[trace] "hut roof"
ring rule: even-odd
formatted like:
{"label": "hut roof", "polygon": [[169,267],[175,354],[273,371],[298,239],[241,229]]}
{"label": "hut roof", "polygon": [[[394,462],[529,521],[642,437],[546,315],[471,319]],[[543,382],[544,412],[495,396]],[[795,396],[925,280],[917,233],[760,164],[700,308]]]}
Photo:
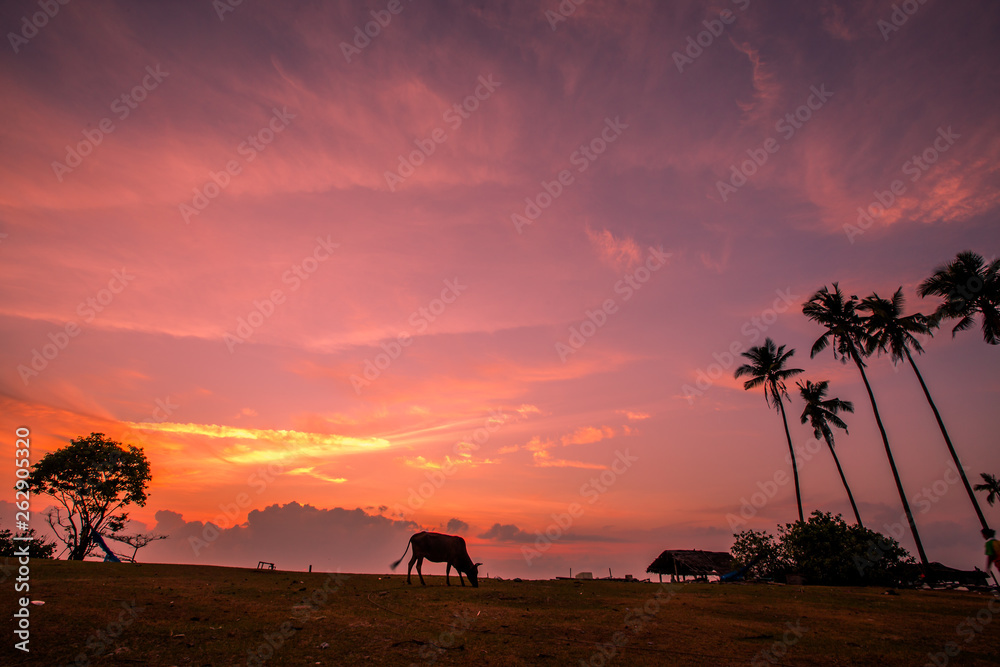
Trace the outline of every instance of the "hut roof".
{"label": "hut roof", "polygon": [[646,572],[656,574],[676,574],[684,576],[697,575],[723,574],[732,570],[735,563],[734,558],[727,552],[716,552],[696,550],[664,550],[648,567]]}

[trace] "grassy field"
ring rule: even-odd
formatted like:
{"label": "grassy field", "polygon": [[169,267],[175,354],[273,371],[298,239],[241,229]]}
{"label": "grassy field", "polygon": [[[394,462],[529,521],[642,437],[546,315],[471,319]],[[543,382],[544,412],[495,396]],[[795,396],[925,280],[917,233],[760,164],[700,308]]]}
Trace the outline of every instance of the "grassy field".
{"label": "grassy field", "polygon": [[404,576],[310,574],[176,565],[134,565],[35,560],[31,564],[31,599],[46,603],[30,606],[30,654],[15,650],[13,578],[3,581],[6,628],[0,663],[12,665],[298,665],[409,664],[558,665],[772,664],[795,665],[903,665],[944,664],[1000,664],[1000,601],[985,593],[900,590],[894,595],[881,588],[863,589],[731,584],[664,585],[602,581],[482,581],[479,588],[444,585],[444,577],[427,577],[428,587],[407,586]]}

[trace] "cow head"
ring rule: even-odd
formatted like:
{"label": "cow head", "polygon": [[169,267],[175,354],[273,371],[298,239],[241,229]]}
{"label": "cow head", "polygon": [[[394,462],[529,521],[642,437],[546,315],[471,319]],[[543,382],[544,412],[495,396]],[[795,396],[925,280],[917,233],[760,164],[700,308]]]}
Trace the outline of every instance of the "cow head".
{"label": "cow head", "polygon": [[473,563],[473,565],[465,572],[473,588],[478,588],[478,571],[479,567],[483,563]]}

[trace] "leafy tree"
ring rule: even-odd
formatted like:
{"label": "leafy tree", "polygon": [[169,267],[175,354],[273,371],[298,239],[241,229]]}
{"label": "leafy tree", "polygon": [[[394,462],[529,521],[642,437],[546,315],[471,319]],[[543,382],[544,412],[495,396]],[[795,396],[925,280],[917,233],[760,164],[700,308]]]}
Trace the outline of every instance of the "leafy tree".
{"label": "leafy tree", "polygon": [[779,530],[779,540],[785,556],[794,566],[796,572],[804,577],[808,583],[819,585],[891,585],[903,580],[905,567],[914,561],[895,540],[863,527],[848,525],[839,514],[835,518],[828,512],[814,511],[807,522],[788,524]]}
{"label": "leafy tree", "polygon": [[785,380],[803,372],[803,370],[786,368],[786,364],[795,351],[794,349],[785,352],[785,345],[778,347],[771,338],[766,338],[763,346],[755,346],[740,355],[747,358],[750,362],[737,368],[734,375],[736,379],[747,375],[751,378],[744,382],[744,389],[749,390],[763,385],[766,403],[770,406],[772,401],[782,417],[786,437],[791,457],[799,520],[803,520],[803,514],[797,466],[781,395],[788,397]]}
{"label": "leafy tree", "polygon": [[773,579],[781,576],[788,570],[790,565],[784,556],[781,547],[775,540],[774,536],[764,531],[746,530],[734,535],[735,541],[731,550],[732,555],[742,567],[754,563],[749,568],[746,575],[748,579]]}
{"label": "leafy tree", "polygon": [[983,337],[988,344],[995,345],[1000,344],[1000,259],[994,259],[988,265],[982,256],[970,251],[959,252],[953,261],[936,269],[932,276],[923,281],[918,288],[918,294],[922,297],[936,295],[944,298],[944,302],[938,307],[933,316],[935,320],[946,319],[959,319],[953,329],[953,335],[975,326],[977,316],[981,316]]}
{"label": "leafy tree", "polygon": [[801,423],[810,423],[814,430],[814,436],[817,440],[822,436],[827,444],[835,463],[859,526],[863,526],[859,512],[834,447],[834,436],[830,425],[847,431],[847,424],[838,416],[838,412],[854,412],[853,403],[836,398],[825,398],[828,390],[829,381],[822,381],[815,383],[806,380],[805,386],[799,381],[800,394],[805,402],[805,407],[801,415]]}
{"label": "leafy tree", "polygon": [[825,585],[894,585],[907,580],[907,568],[912,566],[914,560],[895,540],[858,525],[848,525],[841,516],[814,511],[808,520],[780,527],[777,539],[765,531],[748,530],[735,535],[735,542],[731,550],[736,560],[745,565],[758,559],[749,572],[752,577],[779,579],[791,572],[802,575],[808,584]]}
{"label": "leafy tree", "polygon": [[901,286],[890,299],[883,298],[874,293],[860,302],[858,310],[871,313],[862,319],[866,330],[870,335],[868,352],[888,352],[894,364],[905,358],[914,372],[933,413],[975,511],[983,529],[989,528],[939,412],[930,394],[926,384],[911,354],[911,349],[919,354],[924,351],[915,334],[930,334],[933,327],[930,319],[919,313],[902,317],[904,299]]}
{"label": "leafy tree", "polygon": [[36,537],[34,529],[30,529],[26,532],[19,533],[18,536],[28,536],[31,540],[14,540],[14,534],[8,529],[1,529],[0,534],[0,557],[13,557],[27,543],[29,558],[51,559],[57,546],[55,543],[48,542],[42,537]]}
{"label": "leafy tree", "polygon": [[861,358],[864,351],[871,348],[870,336],[857,312],[857,297],[846,298],[837,283],[833,283],[833,291],[825,286],[813,294],[803,306],[803,313],[810,319],[825,327],[826,331],[813,343],[810,356],[814,357],[828,347],[832,347],[834,357],[845,363],[850,360],[855,363],[860,373],[869,398],[905,515],[916,544],[922,567],[926,569],[928,562],[894,459],[873,392],[865,371],[865,364]]}
{"label": "leafy tree", "polygon": [[976,491],[987,492],[986,501],[991,507],[997,499],[1000,499],[1000,479],[993,475],[986,473],[980,473],[984,483],[978,484],[974,487]]}
{"label": "leafy tree", "polygon": [[89,436],[73,439],[69,445],[46,455],[32,467],[28,480],[30,491],[50,495],[66,510],[66,517],[57,507],[48,519],[59,538],[70,551],[68,560],[83,560],[95,546],[92,531],[111,536],[122,530],[128,518],[125,508],[128,504],[145,505],[147,498],[146,487],[151,478],[149,464],[141,448],[130,445],[125,446],[98,433],[93,433]]}

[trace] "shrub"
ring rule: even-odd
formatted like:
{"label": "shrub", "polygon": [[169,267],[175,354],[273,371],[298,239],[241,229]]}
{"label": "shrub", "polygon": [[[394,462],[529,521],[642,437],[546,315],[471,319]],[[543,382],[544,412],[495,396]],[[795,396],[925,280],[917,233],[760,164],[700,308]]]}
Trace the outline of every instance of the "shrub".
{"label": "shrub", "polygon": [[738,561],[746,565],[759,555],[760,561],[749,573],[758,578],[774,578],[785,572],[793,572],[804,577],[807,583],[821,585],[897,585],[903,580],[905,567],[914,563],[913,558],[892,538],[856,525],[848,525],[841,516],[814,511],[806,522],[797,522],[780,527],[777,539],[764,531],[744,531],[734,536],[736,540],[732,550]]}

